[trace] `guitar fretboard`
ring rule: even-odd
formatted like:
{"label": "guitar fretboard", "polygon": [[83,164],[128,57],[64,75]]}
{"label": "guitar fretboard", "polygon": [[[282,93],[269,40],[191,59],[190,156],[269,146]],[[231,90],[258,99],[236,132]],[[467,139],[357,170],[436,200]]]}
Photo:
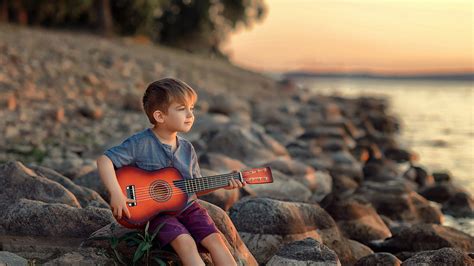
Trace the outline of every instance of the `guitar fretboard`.
{"label": "guitar fretboard", "polygon": [[240,172],[234,172],[234,173],[212,176],[198,178],[188,179],[173,182],[175,185],[180,188],[187,193],[193,193],[210,189],[215,189],[225,187],[229,185],[229,180],[233,178],[236,179],[240,179]]}

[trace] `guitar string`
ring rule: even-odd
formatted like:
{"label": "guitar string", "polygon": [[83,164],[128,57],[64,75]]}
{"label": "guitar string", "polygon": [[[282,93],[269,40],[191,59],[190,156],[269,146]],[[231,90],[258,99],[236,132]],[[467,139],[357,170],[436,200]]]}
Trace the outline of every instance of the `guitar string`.
{"label": "guitar string", "polygon": [[[174,193],[172,194],[186,193],[190,193],[195,192],[201,190],[205,190],[215,188],[224,187],[228,185],[228,182],[221,180],[223,181],[215,182],[211,185],[213,186],[202,186],[188,187],[184,187],[176,186],[171,189],[162,187],[151,191],[151,194],[149,189],[146,191],[138,193],[135,193],[136,197],[153,194],[153,195],[157,194],[168,194],[172,192]],[[191,191],[195,189],[197,190],[195,191]]]}
{"label": "guitar string", "polygon": [[[173,182],[174,184],[179,185],[188,183],[188,184],[200,182],[206,182],[203,180],[209,180],[212,182],[221,180],[223,179],[216,179],[225,177],[226,179],[226,180],[230,180],[228,179],[230,177],[235,178],[239,177],[232,174],[228,174],[230,175],[224,175],[207,177],[204,179],[199,179],[204,177],[190,179],[180,180]],[[136,187],[136,191],[140,190],[141,189],[148,189],[148,187]],[[196,182],[193,181],[196,180]],[[197,181],[198,180],[200,181]]]}
{"label": "guitar string", "polygon": [[[223,182],[227,184],[229,184],[229,179],[225,179],[227,180],[213,180],[205,182],[200,182],[203,180],[201,180],[197,182],[193,182],[193,181],[185,183],[180,183],[174,182],[174,186],[173,184],[172,187],[176,187],[180,189],[180,190],[187,189],[198,189],[196,190],[204,189],[202,190],[208,189],[212,189],[215,184],[219,184],[219,185]],[[148,186],[148,187],[136,189],[134,193],[139,194],[150,191],[150,186]],[[160,187],[163,188],[161,189],[168,190],[167,188]],[[177,189],[172,188],[175,190]]]}
{"label": "guitar string", "polygon": [[[203,179],[196,178],[194,179],[179,180],[172,183],[177,187],[182,186],[195,187],[199,187],[205,185],[206,182],[210,184],[212,184],[216,182],[219,182],[225,179],[207,179],[205,180]],[[136,187],[134,191],[139,192],[148,191],[150,186],[146,186],[144,187]],[[227,179],[230,177],[235,178],[237,177],[231,175],[227,176],[224,177],[226,177],[225,182],[227,182],[231,179]],[[219,177],[223,177],[225,176],[221,176]]]}

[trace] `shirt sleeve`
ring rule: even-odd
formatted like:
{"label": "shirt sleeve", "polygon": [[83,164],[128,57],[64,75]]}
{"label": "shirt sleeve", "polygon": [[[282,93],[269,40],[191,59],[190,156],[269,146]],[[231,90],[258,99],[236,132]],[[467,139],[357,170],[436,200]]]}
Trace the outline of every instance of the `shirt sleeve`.
{"label": "shirt sleeve", "polygon": [[129,138],[128,138],[119,145],[113,147],[105,151],[104,154],[105,155],[111,160],[115,168],[120,168],[120,167],[133,164],[135,160],[135,145],[133,140]]}
{"label": "shirt sleeve", "polygon": [[192,155],[191,157],[192,173],[193,178],[197,178],[202,177],[198,161],[198,159],[194,148],[191,144],[191,149]]}

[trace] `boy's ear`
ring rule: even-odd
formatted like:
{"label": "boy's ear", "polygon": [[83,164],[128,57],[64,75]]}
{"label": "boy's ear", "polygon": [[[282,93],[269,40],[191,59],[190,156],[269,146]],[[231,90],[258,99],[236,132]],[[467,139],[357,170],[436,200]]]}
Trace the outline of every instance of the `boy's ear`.
{"label": "boy's ear", "polygon": [[163,123],[164,121],[164,113],[162,111],[158,110],[156,110],[153,114],[153,116],[156,122],[159,123]]}

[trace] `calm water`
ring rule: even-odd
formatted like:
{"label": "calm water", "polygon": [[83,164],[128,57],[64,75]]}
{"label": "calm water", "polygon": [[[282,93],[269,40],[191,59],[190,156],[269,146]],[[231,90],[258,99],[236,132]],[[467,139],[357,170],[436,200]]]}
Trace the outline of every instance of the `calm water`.
{"label": "calm water", "polygon": [[[391,104],[389,112],[397,116],[401,122],[402,128],[399,138],[399,143],[419,155],[419,163],[425,166],[430,171],[448,170],[452,175],[455,183],[467,189],[472,195],[474,191],[474,87],[472,82],[444,81],[406,81],[394,80],[314,78],[310,79],[301,79],[297,81],[320,94],[338,94],[343,96],[352,97],[372,95],[389,98]],[[446,216],[446,224],[454,226],[474,235],[474,219],[456,219]]]}

